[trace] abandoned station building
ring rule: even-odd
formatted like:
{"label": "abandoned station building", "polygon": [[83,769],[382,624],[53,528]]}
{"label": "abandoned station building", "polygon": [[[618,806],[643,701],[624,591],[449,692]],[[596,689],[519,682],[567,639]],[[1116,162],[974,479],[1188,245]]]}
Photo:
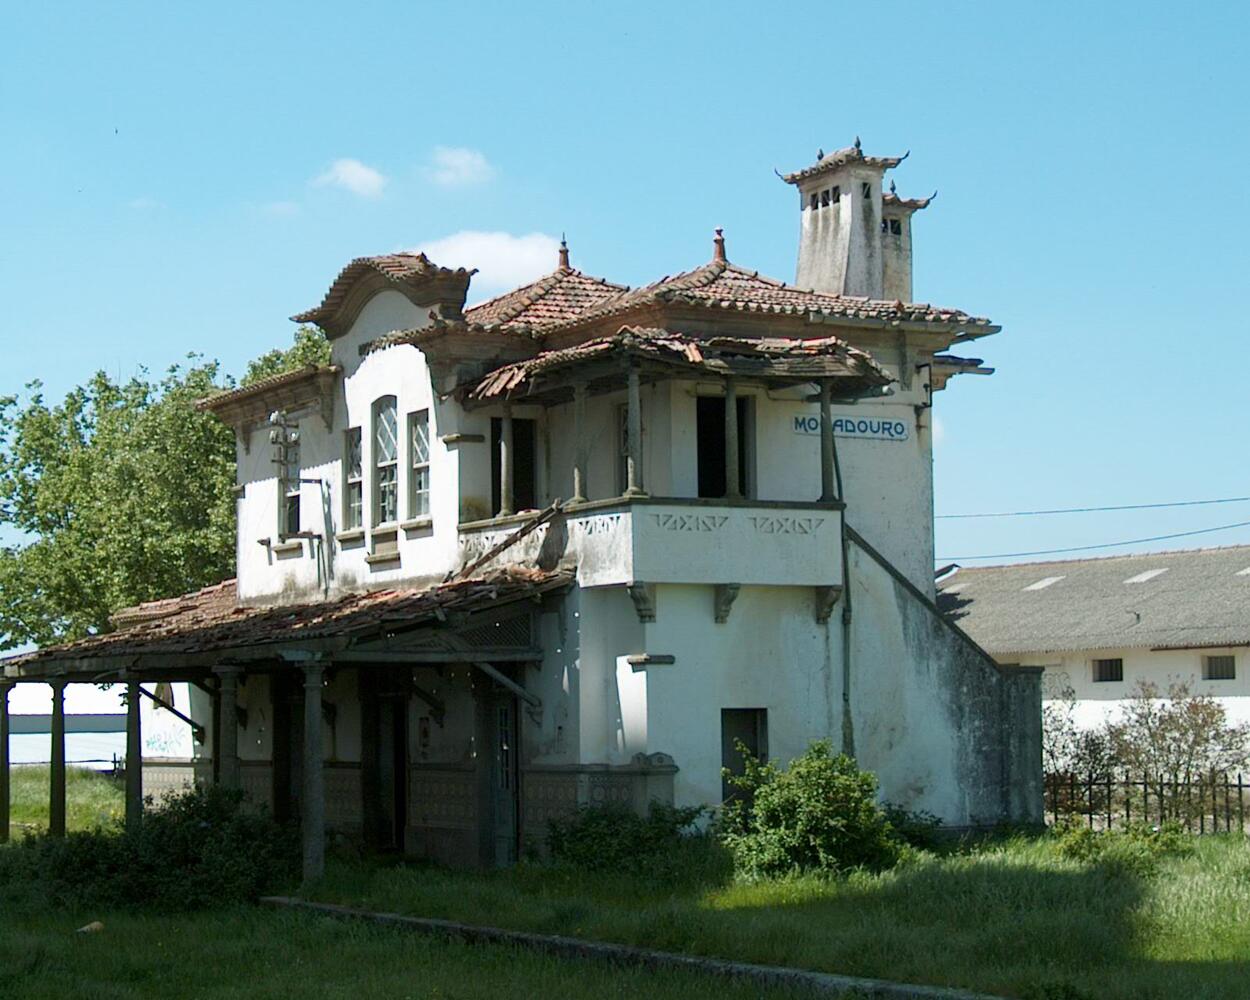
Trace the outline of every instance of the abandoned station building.
{"label": "abandoned station building", "polygon": [[408,252],[352,260],[332,282],[320,305],[293,318],[326,331],[333,361],[218,395],[201,404],[238,432],[238,579],[123,613],[114,632],[8,660],[5,683],[189,682],[198,737],[195,760],[145,762],[149,793],[191,775],[242,787],[281,817],[302,819],[308,872],[319,871],[325,829],[453,863],[506,864],[545,835],[548,819],[586,804],[715,804],[723,800],[722,767],[740,764],[734,741],[782,762],[825,738],[879,776],[882,798],[961,827],[1041,817],[1039,671],[998,664],[936,610],[933,577],[932,401],[955,375],[989,371],[949,350],[999,328],[968,313],[912,302],[912,219],[930,200],[901,198],[882,179],[902,158],[865,156],[857,142],[783,178],[796,189],[800,243],[795,285],[738,266],[718,229],[707,264],[634,290],[574,269],[564,246],[547,277],[466,309],[472,274]]}

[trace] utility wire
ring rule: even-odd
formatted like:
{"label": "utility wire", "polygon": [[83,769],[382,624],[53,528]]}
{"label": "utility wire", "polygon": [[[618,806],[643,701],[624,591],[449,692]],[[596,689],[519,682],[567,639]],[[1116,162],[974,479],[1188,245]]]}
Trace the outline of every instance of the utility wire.
{"label": "utility wire", "polygon": [[963,560],[996,559],[1055,554],[1101,549],[1173,539],[1250,526],[1250,520],[1230,524],[1178,533],[1161,535],[1109,543],[1030,551],[989,554],[938,557],[939,562],[956,562]]}
{"label": "utility wire", "polygon": [[961,519],[1011,517],[1135,510],[1183,507],[1243,502],[1250,502],[1250,496],[1206,500],[1109,506],[1098,506],[1056,509],[935,515],[935,519]]}

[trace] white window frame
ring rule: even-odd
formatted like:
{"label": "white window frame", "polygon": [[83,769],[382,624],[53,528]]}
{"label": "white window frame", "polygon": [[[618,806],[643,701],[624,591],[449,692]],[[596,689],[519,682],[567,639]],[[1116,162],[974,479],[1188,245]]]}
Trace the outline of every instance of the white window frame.
{"label": "white window frame", "polygon": [[[358,530],[364,528],[365,512],[363,437],[362,427],[351,427],[344,432],[343,460],[343,522],[345,530]],[[355,453],[355,464],[353,469],[353,449]]]}
{"label": "white window frame", "polygon": [[[374,527],[396,524],[399,519],[399,460],[400,440],[397,399],[393,394],[376,399],[372,408],[372,498],[373,502],[372,523]],[[380,446],[384,415],[389,411],[394,436],[388,458],[386,449]],[[388,505],[391,516],[386,517]],[[389,503],[385,500],[389,496]]]}
{"label": "white window frame", "polygon": [[408,484],[407,515],[410,520],[431,517],[431,481],[430,412],[428,408],[411,412],[407,415],[408,447]]}

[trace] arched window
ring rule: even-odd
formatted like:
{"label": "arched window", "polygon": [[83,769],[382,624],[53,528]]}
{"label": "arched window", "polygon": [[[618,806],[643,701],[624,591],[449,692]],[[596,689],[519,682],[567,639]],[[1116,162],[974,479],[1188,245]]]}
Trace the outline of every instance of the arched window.
{"label": "arched window", "polygon": [[375,401],[373,409],[373,460],[374,482],[373,494],[374,504],[373,521],[374,525],[398,522],[398,445],[397,404],[395,396],[386,396]]}

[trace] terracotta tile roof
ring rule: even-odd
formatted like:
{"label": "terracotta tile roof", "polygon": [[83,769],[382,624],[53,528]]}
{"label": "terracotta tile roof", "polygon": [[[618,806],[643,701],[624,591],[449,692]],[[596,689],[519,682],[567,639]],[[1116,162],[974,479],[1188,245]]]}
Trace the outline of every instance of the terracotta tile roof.
{"label": "terracotta tile roof", "polygon": [[622,314],[636,309],[659,304],[681,305],[742,313],[803,315],[811,313],[854,320],[940,324],[963,328],[984,328],[987,333],[998,329],[986,319],[972,316],[960,310],[944,308],[925,303],[907,303],[822,293],[796,287],[727,262],[714,260],[700,268],[662,279],[652,284],[617,294],[565,323],[550,327],[545,332]]}
{"label": "terracotta tile roof", "polygon": [[1,660],[0,665],[12,676],[38,676],[40,669],[59,669],[68,660],[89,660],[104,657],[150,655],[162,656],[219,651],[375,632],[380,626],[441,618],[451,611],[469,611],[520,600],[567,585],[571,577],[563,573],[511,567],[482,577],[416,589],[379,590],[321,602],[275,606],[243,606],[238,603],[236,580],[230,580],[180,597],[146,603],[114,614],[115,631]]}
{"label": "terracotta tile roof", "polygon": [[362,277],[374,274],[397,286],[416,285],[432,277],[453,277],[467,282],[474,270],[444,268],[434,263],[423,253],[402,252],[393,254],[355,258],[337,276],[319,306],[290,317],[294,322],[309,322],[321,325],[334,316],[357,281]]}
{"label": "terracotta tile roof", "polygon": [[[532,388],[537,377],[581,366],[615,355],[628,355],[679,369],[720,375],[735,374],[781,384],[794,384],[819,379],[836,379],[845,395],[859,395],[893,380],[866,352],[854,348],[837,338],[802,339],[711,336],[696,337],[653,328],[623,327],[614,336],[597,338],[569,348],[545,351],[532,358],[494,370],[467,392],[470,399],[486,400],[524,394]],[[558,390],[565,388],[567,381],[544,382],[544,388]],[[619,368],[619,379],[624,379],[624,369]]]}
{"label": "terracotta tile roof", "polygon": [[314,393],[319,392],[325,379],[334,377],[341,373],[341,368],[335,365],[325,366],[308,365],[302,368],[267,377],[237,388],[220,392],[196,402],[197,409],[214,411],[232,404],[236,404],[275,393],[299,392],[305,389]]}
{"label": "terracotta tile roof", "polygon": [[806,168],[784,175],[782,179],[788,183],[794,184],[838,169],[846,165],[855,163],[882,169],[892,169],[904,160],[908,154],[898,157],[867,157],[863,154],[858,137],[853,145],[836,150],[832,153],[820,155],[816,163]]}
{"label": "terracotta tile roof", "polygon": [[586,275],[575,269],[562,267],[541,279],[465,310],[465,318],[470,324],[497,325],[538,330],[571,320],[615,295],[627,290],[627,286],[614,284],[603,279]]}

